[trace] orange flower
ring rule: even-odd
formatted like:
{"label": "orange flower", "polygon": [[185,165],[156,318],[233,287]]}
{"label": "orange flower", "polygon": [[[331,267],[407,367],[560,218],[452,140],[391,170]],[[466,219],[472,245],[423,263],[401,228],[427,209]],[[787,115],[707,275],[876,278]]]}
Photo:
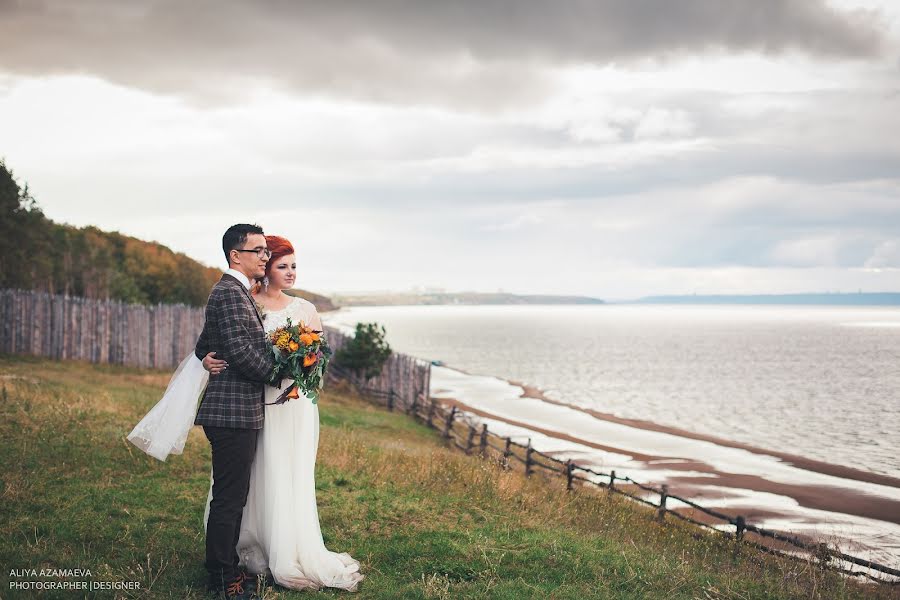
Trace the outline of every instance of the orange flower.
{"label": "orange flower", "polygon": [[317,333],[313,332],[311,332],[310,335],[313,341],[319,341],[320,337]]}
{"label": "orange flower", "polygon": [[313,343],[313,339],[311,335],[307,333],[304,333],[300,335],[300,342],[307,346],[311,345]]}
{"label": "orange flower", "polygon": [[299,344],[291,339],[288,346],[291,352],[296,352],[299,348]]}
{"label": "orange flower", "polygon": [[304,355],[303,363],[303,367],[307,367],[313,364],[317,361],[317,355],[314,353],[310,354]]}
{"label": "orange flower", "polygon": [[294,399],[299,398],[299,392],[298,387],[294,386],[289,393],[287,397],[288,398],[290,399]]}

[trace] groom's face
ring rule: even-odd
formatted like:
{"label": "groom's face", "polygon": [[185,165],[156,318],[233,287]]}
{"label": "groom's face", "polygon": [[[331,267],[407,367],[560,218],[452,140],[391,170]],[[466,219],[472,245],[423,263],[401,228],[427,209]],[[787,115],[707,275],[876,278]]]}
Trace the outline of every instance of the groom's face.
{"label": "groom's face", "polygon": [[[254,252],[238,252],[237,255],[241,265],[241,271],[250,278],[264,278],[266,265],[269,259]],[[258,250],[267,248],[265,236],[261,234],[248,234],[245,242],[241,248],[245,250]]]}

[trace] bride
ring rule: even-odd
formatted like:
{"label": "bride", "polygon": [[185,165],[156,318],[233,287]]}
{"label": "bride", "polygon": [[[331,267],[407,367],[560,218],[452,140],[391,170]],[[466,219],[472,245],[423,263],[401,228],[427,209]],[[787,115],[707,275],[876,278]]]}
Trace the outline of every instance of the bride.
{"label": "bride", "polygon": [[[251,470],[250,489],[243,513],[237,549],[241,565],[252,574],[270,574],[276,583],[290,589],[317,589],[328,587],[354,591],[364,576],[359,571],[359,563],[348,554],[329,551],[324,544],[319,523],[315,492],[315,463],[319,433],[318,405],[303,396],[278,405],[272,404],[282,391],[267,385],[265,396],[265,421],[259,436]],[[227,363],[207,354],[202,363],[191,353],[177,370],[163,399],[135,428],[129,439],[147,453],[163,460],[169,452],[181,453],[196,410],[196,401],[207,380],[209,370],[212,377],[228,368]],[[287,239],[277,236],[266,236],[267,245],[272,254],[267,264],[265,281],[254,293],[254,298],[262,313],[266,331],[270,332],[286,323],[289,317],[294,325],[302,321],[317,330],[322,330],[321,320],[312,302],[283,293],[293,286],[296,276],[294,248]],[[212,481],[203,520],[205,528],[212,494]],[[182,400],[181,404],[193,404],[189,410],[169,399],[174,393]],[[292,383],[285,379],[282,388]]]}

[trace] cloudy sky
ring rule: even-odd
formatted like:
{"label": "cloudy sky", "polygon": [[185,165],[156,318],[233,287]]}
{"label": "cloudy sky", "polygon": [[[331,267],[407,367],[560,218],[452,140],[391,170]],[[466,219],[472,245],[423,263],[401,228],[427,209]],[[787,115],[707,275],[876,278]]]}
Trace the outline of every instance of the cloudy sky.
{"label": "cloudy sky", "polygon": [[210,265],[221,266],[220,233],[233,222],[253,222],[295,241],[300,269],[299,286],[320,292],[410,289],[417,285],[462,290],[581,294],[614,299],[661,293],[757,293],[900,290],[900,3],[893,0],[534,0],[309,2],[213,0],[0,0],[0,154],[52,219],[77,225],[92,224],[168,245]]}

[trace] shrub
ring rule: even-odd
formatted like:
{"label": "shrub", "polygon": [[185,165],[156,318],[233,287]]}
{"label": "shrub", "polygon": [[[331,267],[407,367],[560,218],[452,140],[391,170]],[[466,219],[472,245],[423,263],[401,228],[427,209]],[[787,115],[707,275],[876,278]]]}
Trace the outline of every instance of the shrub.
{"label": "shrub", "polygon": [[335,360],[338,365],[368,379],[378,376],[391,353],[391,348],[384,338],[385,328],[377,323],[356,323],[355,337],[345,343],[335,354]]}

